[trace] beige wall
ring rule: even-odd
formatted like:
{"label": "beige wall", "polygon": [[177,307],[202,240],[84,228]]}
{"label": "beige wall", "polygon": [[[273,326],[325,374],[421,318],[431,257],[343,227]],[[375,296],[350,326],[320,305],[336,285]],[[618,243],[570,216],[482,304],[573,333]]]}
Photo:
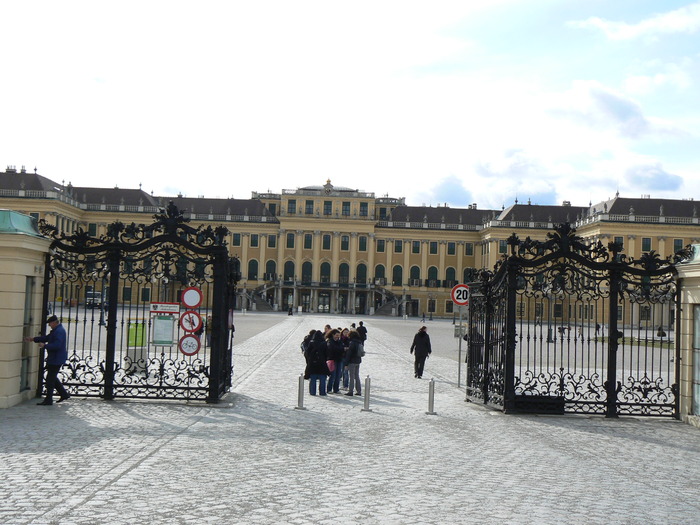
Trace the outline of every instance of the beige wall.
{"label": "beige wall", "polygon": [[693,376],[695,353],[693,348],[694,330],[694,306],[700,305],[700,245],[694,245],[695,253],[694,259],[685,264],[679,265],[679,276],[682,280],[681,285],[681,339],[680,343],[681,349],[681,372],[679,380],[680,388],[680,419],[700,427],[700,414],[693,414]]}
{"label": "beige wall", "polygon": [[[48,251],[50,240],[22,234],[2,233],[0,237],[0,320],[0,408],[7,408],[35,396],[39,365],[39,345],[23,342],[26,277],[33,277],[35,283],[29,333],[35,335],[40,332],[42,323],[42,290],[45,256]],[[29,387],[20,392],[20,378],[22,366],[23,348],[29,359]]]}

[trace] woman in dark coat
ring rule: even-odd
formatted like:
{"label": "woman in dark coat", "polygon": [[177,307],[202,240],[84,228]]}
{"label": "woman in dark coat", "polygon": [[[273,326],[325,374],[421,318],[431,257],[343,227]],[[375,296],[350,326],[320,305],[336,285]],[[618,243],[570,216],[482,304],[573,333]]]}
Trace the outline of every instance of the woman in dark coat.
{"label": "woman in dark coat", "polygon": [[309,387],[309,393],[316,396],[316,383],[319,382],[319,394],[326,397],[326,382],[329,371],[326,362],[326,342],[321,331],[316,331],[313,336],[306,353],[306,359],[307,363],[305,375],[310,380]]}
{"label": "woman in dark coat", "polygon": [[344,395],[348,396],[352,396],[355,389],[357,396],[361,395],[361,385],[359,371],[362,359],[359,349],[362,345],[360,335],[354,330],[349,332],[349,345],[345,353],[344,360],[345,366],[348,371],[349,380],[348,387],[348,392]]}
{"label": "woman in dark coat", "polygon": [[415,349],[415,361],[414,366],[416,378],[421,378],[423,373],[425,361],[428,356],[432,351],[431,347],[430,338],[427,332],[427,327],[423,325],[415,335],[410,350],[413,355]]}
{"label": "woman in dark coat", "polygon": [[341,340],[341,333],[336,329],[331,329],[327,335],[327,360],[334,361],[335,369],[330,375],[327,385],[327,392],[339,393],[340,386],[340,382],[343,372],[343,360],[345,349]]}

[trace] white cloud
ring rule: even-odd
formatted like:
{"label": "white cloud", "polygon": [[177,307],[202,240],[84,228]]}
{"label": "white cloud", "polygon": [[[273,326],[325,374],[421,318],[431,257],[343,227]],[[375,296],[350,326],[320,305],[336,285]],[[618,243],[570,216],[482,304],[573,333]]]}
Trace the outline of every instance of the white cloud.
{"label": "white cloud", "polygon": [[694,33],[700,30],[700,3],[694,3],[675,10],[658,14],[634,24],[606,20],[598,17],[592,17],[582,21],[574,21],[569,24],[575,27],[600,29],[611,40],[627,40],[642,37],[653,37],[661,34],[684,33]]}

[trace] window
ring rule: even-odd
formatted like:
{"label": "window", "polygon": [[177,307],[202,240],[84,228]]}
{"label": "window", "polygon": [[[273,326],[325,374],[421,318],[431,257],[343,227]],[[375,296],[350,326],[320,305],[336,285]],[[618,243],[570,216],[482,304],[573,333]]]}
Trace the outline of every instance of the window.
{"label": "window", "polygon": [[132,295],[132,288],[130,287],[124,287],[122,290],[122,301],[125,302],[131,301]]}
{"label": "window", "polygon": [[473,256],[474,252],[474,247],[473,243],[469,242],[468,242],[466,243],[465,244],[465,255],[468,256]]}
{"label": "window", "polygon": [[683,243],[683,239],[674,239],[673,244],[673,252],[675,253],[683,249],[684,247]]}
{"label": "window", "polygon": [[267,247],[270,248],[276,248],[276,240],[277,236],[275,235],[268,235],[267,240]]}
{"label": "window", "polygon": [[364,202],[361,202],[360,204],[359,215],[363,217],[369,216],[368,215],[368,203]]}
{"label": "window", "polygon": [[385,251],[385,240],[381,239],[378,239],[376,242],[376,252],[379,253],[384,253]]}
{"label": "window", "polygon": [[92,237],[96,237],[97,235],[97,224],[95,223],[89,223],[88,226],[88,234]]}
{"label": "window", "polygon": [[367,252],[367,237],[365,236],[360,236],[359,239],[359,251]]}
{"label": "window", "polygon": [[241,234],[239,233],[233,233],[232,240],[232,245],[235,246],[241,246]]}
{"label": "window", "polygon": [[29,215],[38,221],[39,219],[39,213],[35,212],[31,212]]}
{"label": "window", "polygon": [[624,247],[624,240],[622,236],[615,236],[614,239],[614,243],[615,243],[619,245],[621,249]]}
{"label": "window", "polygon": [[350,202],[348,201],[343,201],[342,204],[342,215],[345,216],[349,216],[350,214]]}
{"label": "window", "polygon": [[642,250],[643,252],[647,252],[651,251],[651,238],[647,237],[643,237],[645,238],[642,238]]}
{"label": "window", "polygon": [[258,276],[258,264],[257,260],[251,259],[248,264],[248,277],[246,277],[250,280],[257,280]]}
{"label": "window", "polygon": [[255,248],[259,246],[259,235],[257,234],[251,234],[250,237],[250,247]]}
{"label": "window", "polygon": [[151,289],[149,288],[142,288],[141,291],[141,302],[150,302],[151,298]]}
{"label": "window", "polygon": [[412,253],[415,254],[419,254],[420,252],[420,241],[412,241]]}
{"label": "window", "polygon": [[623,316],[623,307],[618,305],[617,308],[617,320],[622,320]]}
{"label": "window", "polygon": [[312,249],[312,235],[313,234],[308,233],[304,234],[304,249]]}
{"label": "window", "polygon": [[322,249],[325,250],[330,250],[331,248],[331,235],[329,234],[324,234],[322,238]]}
{"label": "window", "polygon": [[446,301],[445,302],[445,313],[452,313],[454,312],[453,307],[454,307],[454,303],[450,300]]}
{"label": "window", "polygon": [[505,240],[499,240],[499,254],[506,254],[507,252],[507,241]]}
{"label": "window", "polygon": [[341,250],[344,251],[348,251],[349,249],[349,236],[345,235],[341,236]]}
{"label": "window", "polygon": [[429,299],[428,302],[428,312],[430,313],[434,313],[436,312],[435,305],[436,307],[436,303],[435,299]]}
{"label": "window", "polygon": [[305,214],[310,215],[314,214],[313,213],[314,201],[312,200],[306,200],[305,205]]}
{"label": "window", "polygon": [[563,314],[563,305],[560,303],[555,303],[553,306],[553,317],[556,318],[561,318]]}
{"label": "window", "polygon": [[394,252],[397,253],[402,253],[403,249],[403,241],[401,240],[395,240],[394,243]]}
{"label": "window", "polygon": [[383,220],[387,218],[387,209],[384,207],[380,207],[379,210],[379,218]]}
{"label": "window", "polygon": [[328,216],[332,215],[332,201],[324,201],[323,210],[323,215]]}
{"label": "window", "polygon": [[435,241],[431,241],[429,244],[429,254],[434,255],[438,253],[438,243]]}
{"label": "window", "polygon": [[293,233],[287,233],[286,238],[286,247],[289,249],[293,249],[295,246],[295,234]]}
{"label": "window", "polygon": [[288,202],[288,214],[293,215],[291,214],[296,214],[296,200],[292,199],[291,198]]}
{"label": "window", "polygon": [[271,203],[267,205],[270,213],[270,215],[275,216],[277,213],[277,204],[275,203]]}
{"label": "window", "polygon": [[641,305],[639,312],[640,317],[640,321],[647,321],[651,320],[651,309],[649,305]]}

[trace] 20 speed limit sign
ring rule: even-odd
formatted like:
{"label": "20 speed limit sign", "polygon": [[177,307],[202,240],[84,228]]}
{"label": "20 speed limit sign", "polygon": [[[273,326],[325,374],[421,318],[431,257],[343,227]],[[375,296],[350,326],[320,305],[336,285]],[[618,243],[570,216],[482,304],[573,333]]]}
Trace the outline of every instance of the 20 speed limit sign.
{"label": "20 speed limit sign", "polygon": [[457,284],[452,288],[451,293],[451,297],[454,303],[460,306],[465,306],[469,304],[470,291],[469,286],[465,284]]}

